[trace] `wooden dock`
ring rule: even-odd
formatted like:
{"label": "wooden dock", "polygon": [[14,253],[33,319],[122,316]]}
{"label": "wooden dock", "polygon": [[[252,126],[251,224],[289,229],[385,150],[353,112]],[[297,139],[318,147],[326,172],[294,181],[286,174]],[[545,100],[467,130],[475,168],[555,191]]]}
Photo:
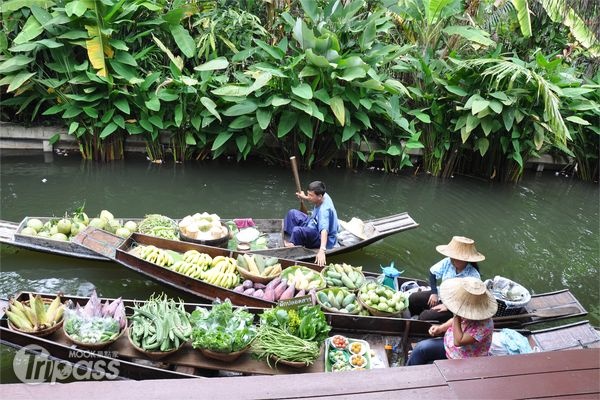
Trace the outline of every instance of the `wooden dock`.
{"label": "wooden dock", "polygon": [[103,399],[108,398],[145,399],[171,398],[175,399],[208,398],[212,400],[223,399],[297,399],[301,398],[354,399],[415,399],[419,398],[438,399],[543,399],[551,398],[590,399],[600,399],[600,348],[591,349],[545,352],[522,355],[438,361],[431,365],[334,373],[320,373],[270,376],[251,376],[172,380],[81,382],[63,384],[42,384],[36,385],[14,384],[2,385],[4,398],[15,399],[50,398],[54,400],[65,398]]}

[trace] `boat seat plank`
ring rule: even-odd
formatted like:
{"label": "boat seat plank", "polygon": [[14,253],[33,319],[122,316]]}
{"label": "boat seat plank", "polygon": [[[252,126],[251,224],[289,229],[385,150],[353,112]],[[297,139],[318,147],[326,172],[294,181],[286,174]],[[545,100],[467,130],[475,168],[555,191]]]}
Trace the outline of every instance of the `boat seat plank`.
{"label": "boat seat plank", "polygon": [[533,353],[520,355],[485,357],[457,360],[442,360],[434,361],[447,381],[477,380],[500,377],[511,377],[523,375],[550,373],[567,370],[575,371],[599,368],[600,350],[596,349],[586,349],[579,351],[562,351]]}
{"label": "boat seat plank", "polygon": [[532,346],[537,346],[541,351],[568,350],[576,348],[600,348],[600,333],[586,321],[582,321],[574,324],[562,327],[558,329],[553,328],[541,331],[533,332],[529,337],[529,341]]}
{"label": "boat seat plank", "polygon": [[566,370],[543,374],[529,374],[506,377],[499,377],[486,379],[454,381],[449,383],[449,387],[459,398],[486,399],[524,399],[550,397],[554,398],[564,395],[574,394],[588,396],[596,399],[600,388],[597,369],[574,371]]}

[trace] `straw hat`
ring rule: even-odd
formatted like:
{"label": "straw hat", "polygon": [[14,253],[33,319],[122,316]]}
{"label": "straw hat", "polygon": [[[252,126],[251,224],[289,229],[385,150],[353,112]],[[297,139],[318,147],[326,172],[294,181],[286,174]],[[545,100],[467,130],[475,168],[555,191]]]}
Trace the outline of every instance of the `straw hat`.
{"label": "straw hat", "polygon": [[461,236],[454,236],[449,244],[436,246],[436,250],[440,253],[448,257],[469,262],[479,262],[485,260],[485,256],[477,251],[474,244],[474,240]]}
{"label": "straw hat", "polygon": [[471,277],[465,278],[457,278],[447,279],[443,281],[440,287],[440,297],[444,305],[453,313],[467,319],[474,320],[481,320],[490,318],[497,313],[498,304],[492,293],[487,289],[485,284],[481,280]]}
{"label": "straw hat", "polygon": [[365,230],[365,226],[363,221],[358,218],[354,217],[348,222],[344,222],[346,221],[339,220],[339,224],[341,225],[343,229],[360,238],[366,241],[367,237]]}

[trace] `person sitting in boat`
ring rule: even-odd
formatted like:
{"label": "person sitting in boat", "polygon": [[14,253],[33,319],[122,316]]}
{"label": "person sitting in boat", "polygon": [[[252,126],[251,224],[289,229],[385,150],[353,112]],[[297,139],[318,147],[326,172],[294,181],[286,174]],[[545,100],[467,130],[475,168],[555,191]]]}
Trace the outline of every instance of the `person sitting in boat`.
{"label": "person sitting in boat", "polygon": [[474,241],[469,238],[461,236],[454,236],[449,244],[436,246],[436,250],[446,257],[431,267],[429,280],[430,286],[430,290],[420,291],[412,293],[409,298],[409,309],[412,316],[417,316],[421,320],[445,321],[452,316],[445,305],[439,302],[437,287],[437,279],[445,280],[458,277],[462,278],[466,277],[481,278],[477,262],[483,261],[486,257],[476,250]]}
{"label": "person sitting in boat", "polygon": [[338,221],[337,214],[332,199],[326,192],[326,188],[324,183],[320,181],[315,181],[310,183],[307,189],[307,194],[302,191],[296,193],[297,197],[302,200],[306,200],[315,206],[310,216],[296,209],[289,210],[284,221],[284,232],[290,236],[290,240],[285,242],[285,247],[292,247],[297,245],[304,246],[308,248],[319,248],[314,262],[321,266],[325,265],[326,260],[325,251],[335,246],[338,229]]}
{"label": "person sitting in boat", "polygon": [[427,339],[417,343],[407,362],[407,366],[428,364],[441,359],[458,359],[484,356],[488,356],[492,342],[493,326],[492,316],[497,312],[498,305],[495,298],[480,279],[469,277],[448,279],[440,285],[440,295],[444,303],[454,316],[442,325],[432,325],[429,330],[430,336],[438,336],[443,334],[443,337]]}

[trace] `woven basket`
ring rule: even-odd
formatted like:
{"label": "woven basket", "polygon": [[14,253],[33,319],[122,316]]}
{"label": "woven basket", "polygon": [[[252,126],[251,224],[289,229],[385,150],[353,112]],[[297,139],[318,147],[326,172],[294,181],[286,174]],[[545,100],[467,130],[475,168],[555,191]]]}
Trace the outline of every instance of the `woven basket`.
{"label": "woven basket", "polygon": [[[64,314],[60,320],[54,325],[50,327],[43,329],[35,331],[28,331],[22,330],[13,325],[11,321],[7,320],[10,329],[19,332],[29,334],[35,336],[41,337],[45,337],[50,335],[55,332],[62,327],[64,320]],[[42,298],[43,303],[46,307],[54,300],[48,298]],[[28,306],[30,302],[27,300],[22,302],[23,304]]]}
{"label": "woven basket", "polygon": [[404,310],[399,311],[395,312],[394,313],[381,311],[373,307],[366,305],[360,298],[360,296],[357,296],[358,301],[364,308],[368,310],[370,314],[374,316],[385,317],[394,317],[402,314]]}
{"label": "woven basket", "polygon": [[240,275],[245,279],[251,280],[252,282],[257,283],[267,284],[274,279],[279,276],[281,275],[279,274],[274,276],[268,277],[261,276],[252,274],[248,272],[244,269],[239,267],[240,266],[236,266],[236,268]]}
{"label": "woven basket", "polygon": [[206,349],[201,349],[203,348],[198,349],[202,355],[208,358],[214,359],[225,362],[231,362],[237,359],[249,349],[251,345],[249,345],[243,349],[239,351],[226,353],[213,351]]}
{"label": "woven basket", "polygon": [[523,307],[508,307],[506,303],[502,300],[497,298],[496,299],[498,306],[498,308],[496,313],[493,317],[508,316],[517,315],[522,313],[523,309]]}
{"label": "woven basket", "polygon": [[64,320],[64,316],[59,322],[52,326],[41,330],[33,331],[27,331],[19,329],[15,326],[14,326],[10,320],[7,321],[8,325],[11,330],[36,336],[41,337],[45,337],[50,335],[55,332],[62,327]]}
{"label": "woven basket", "polygon": [[[339,287],[337,286],[329,286],[327,283],[326,276],[326,272],[332,269],[333,268],[329,266],[325,266],[327,267],[324,267],[320,274],[323,280],[328,288],[333,287]],[[363,285],[366,281],[366,279],[364,273],[360,270],[354,267],[353,268],[354,270],[359,273],[362,277],[362,283]],[[358,287],[353,289],[348,287],[344,285],[343,287],[350,291],[356,291],[360,288]]]}
{"label": "woven basket", "polygon": [[[340,309],[336,310],[332,308],[326,306],[320,301],[319,296],[316,296],[317,302],[323,310],[333,313],[338,313],[348,315],[357,315],[361,310],[360,306],[355,308],[357,309],[353,312],[345,312],[347,313],[340,312]],[[353,293],[348,288],[344,287],[345,288],[332,287],[331,288],[321,289],[320,292],[328,293],[326,292],[331,291],[332,291],[336,294],[341,290],[345,291],[343,292],[347,294]],[[356,302],[358,298],[359,297],[357,297],[354,302]]]}
{"label": "woven basket", "polygon": [[127,336],[131,345],[139,352],[147,357],[152,360],[160,360],[178,351],[183,346],[184,342],[177,348],[166,351],[148,351],[141,348],[136,345],[132,340],[130,334],[132,328],[131,327],[127,329]]}
{"label": "woven basket", "polygon": [[128,328],[126,319],[126,324],[124,328],[120,330],[116,337],[107,341],[99,343],[89,343],[81,342],[77,340],[72,338],[66,331],[63,324],[63,330],[65,335],[72,343],[77,345],[78,347],[90,350],[100,350],[113,343],[121,337],[125,332]]}
{"label": "woven basket", "polygon": [[223,248],[227,248],[229,240],[229,236],[230,231],[227,226],[227,234],[220,238],[214,239],[203,240],[192,238],[187,236],[179,229],[179,233],[180,239],[184,241],[203,245]]}

